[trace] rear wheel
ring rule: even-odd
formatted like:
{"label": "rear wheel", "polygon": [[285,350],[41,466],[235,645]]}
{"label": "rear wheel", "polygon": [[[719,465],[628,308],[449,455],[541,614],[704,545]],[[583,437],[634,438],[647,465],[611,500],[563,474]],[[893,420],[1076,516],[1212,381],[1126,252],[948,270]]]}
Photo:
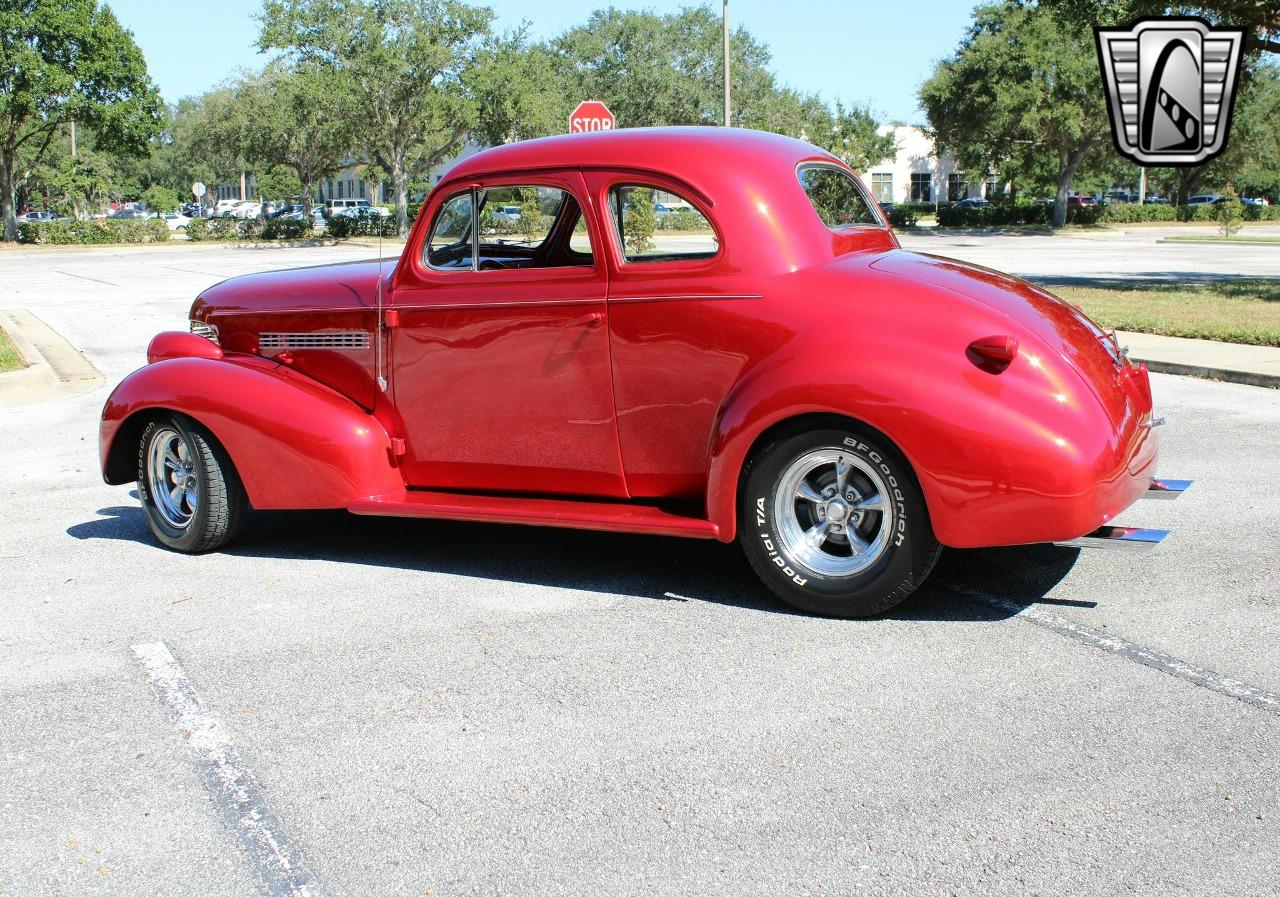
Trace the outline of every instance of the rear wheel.
{"label": "rear wheel", "polygon": [[908,464],[898,451],[882,438],[850,425],[839,429],[827,428],[781,436],[763,447],[754,457],[746,473],[739,535],[750,563],[768,587],[789,604],[806,611],[840,617],[866,617],[887,611],[907,598],[926,578],[942,550],[933,535],[921,491]]}
{"label": "rear wheel", "polygon": [[230,542],[239,531],[248,509],[247,497],[233,465],[223,449],[207,431],[180,414],[148,423],[140,438],[138,460],[138,488],[144,513],[153,533],[167,547],[187,553],[212,552]]}

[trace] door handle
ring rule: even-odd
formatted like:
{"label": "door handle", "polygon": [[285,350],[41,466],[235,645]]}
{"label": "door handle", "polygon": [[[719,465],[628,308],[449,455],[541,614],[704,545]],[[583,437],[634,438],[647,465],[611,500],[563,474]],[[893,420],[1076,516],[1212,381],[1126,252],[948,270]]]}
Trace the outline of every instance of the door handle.
{"label": "door handle", "polygon": [[585,327],[593,329],[603,324],[604,316],[603,312],[590,312],[571,321],[568,325],[570,327]]}

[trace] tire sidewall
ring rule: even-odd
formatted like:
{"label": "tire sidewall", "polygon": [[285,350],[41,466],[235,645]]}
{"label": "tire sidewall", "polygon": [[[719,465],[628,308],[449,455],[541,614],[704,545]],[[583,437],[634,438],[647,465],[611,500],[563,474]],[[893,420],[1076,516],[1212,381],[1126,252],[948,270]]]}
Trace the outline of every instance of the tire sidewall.
{"label": "tire sidewall", "polygon": [[[891,608],[906,598],[926,576],[937,549],[921,492],[907,461],[887,442],[852,428],[824,428],[782,437],[762,449],[747,473],[743,498],[741,528],[743,547],[753,566],[774,592],[794,606],[816,613],[837,616],[869,616]],[[777,534],[780,530],[774,517],[775,499],[784,470],[798,457],[816,449],[834,449],[859,458],[878,472],[888,489],[885,498],[893,504],[893,528],[884,552],[871,566],[850,577],[829,577],[810,570],[789,556]]]}
{"label": "tire sidewall", "polygon": [[[178,415],[153,421],[146,426],[139,442],[137,486],[144,514],[153,533],[165,545],[176,550],[189,552],[201,542],[210,523],[208,514],[211,498],[211,485],[208,474],[210,460],[218,461],[204,457],[207,450],[205,441],[197,439],[195,431],[186,419]],[[173,527],[157,509],[149,486],[147,472],[147,459],[149,447],[156,432],[164,428],[171,428],[177,431],[186,444],[197,466],[197,510],[188,526],[184,528]]]}

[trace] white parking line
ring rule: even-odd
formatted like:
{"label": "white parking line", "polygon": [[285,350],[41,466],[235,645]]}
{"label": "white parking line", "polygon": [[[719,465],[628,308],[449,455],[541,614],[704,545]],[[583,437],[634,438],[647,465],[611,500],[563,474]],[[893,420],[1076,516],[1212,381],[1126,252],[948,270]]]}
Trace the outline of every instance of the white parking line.
{"label": "white parking line", "polygon": [[1104,651],[1117,655],[1267,711],[1280,715],[1280,695],[1190,664],[1165,653],[1136,644],[1008,599],[982,592],[947,584],[943,587],[956,594],[1008,613],[1019,619],[1036,624]]}
{"label": "white parking line", "polygon": [[226,823],[247,852],[265,893],[273,897],[322,897],[312,877],[302,866],[299,852],[284,835],[279,821],[267,807],[253,773],[244,764],[227,730],[216,716],[207,709],[182,667],[164,642],[133,645],[131,651],[142,667],[161,703],[168,711],[179,734],[185,738]]}

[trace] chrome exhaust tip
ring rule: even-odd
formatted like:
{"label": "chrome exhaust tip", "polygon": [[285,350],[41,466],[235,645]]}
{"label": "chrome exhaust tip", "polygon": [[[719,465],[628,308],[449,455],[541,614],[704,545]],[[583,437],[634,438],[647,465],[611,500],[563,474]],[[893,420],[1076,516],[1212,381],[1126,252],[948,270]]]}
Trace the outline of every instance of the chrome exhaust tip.
{"label": "chrome exhaust tip", "polygon": [[1141,498],[1160,500],[1175,500],[1193,484],[1194,480],[1152,478],[1149,487]]}
{"label": "chrome exhaust tip", "polygon": [[1090,533],[1075,539],[1053,543],[1059,547],[1098,548],[1118,550],[1143,550],[1157,547],[1170,531],[1144,528],[1105,525]]}

